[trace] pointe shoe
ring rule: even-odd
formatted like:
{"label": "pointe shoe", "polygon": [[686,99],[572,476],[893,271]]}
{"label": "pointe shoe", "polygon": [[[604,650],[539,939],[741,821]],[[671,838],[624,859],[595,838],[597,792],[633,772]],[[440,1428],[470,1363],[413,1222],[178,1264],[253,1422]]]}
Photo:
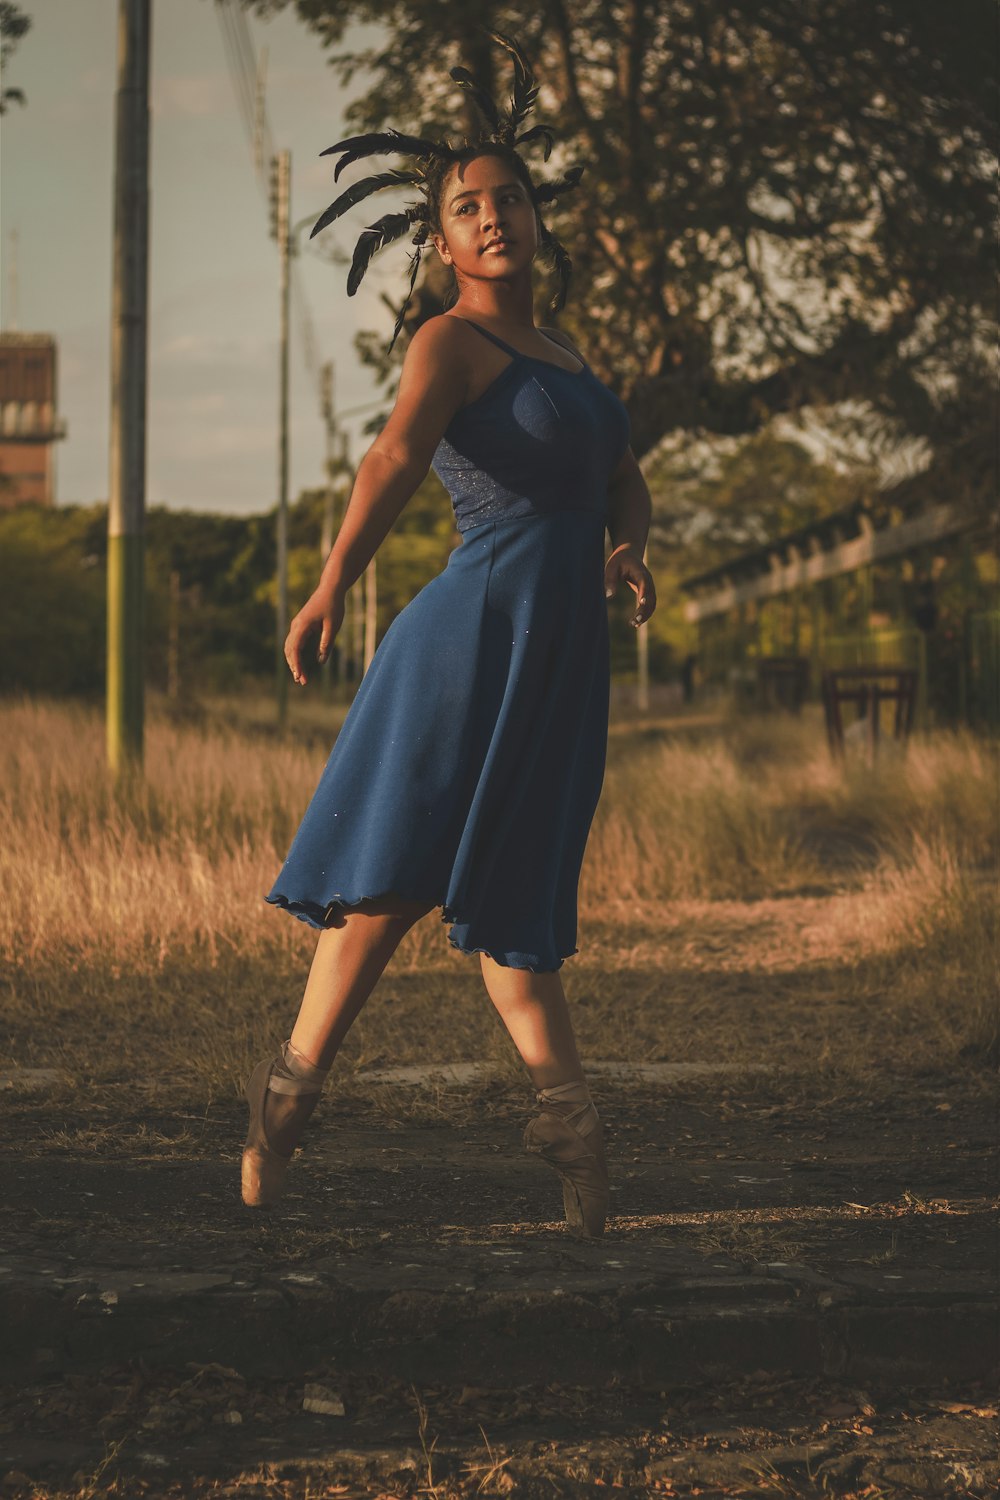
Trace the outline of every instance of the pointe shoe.
{"label": "pointe shoe", "polygon": [[[282,1044],[281,1054],[262,1061],[254,1069],[246,1086],[245,1095],[250,1111],[249,1127],[241,1158],[241,1188],[243,1202],[249,1206],[269,1206],[280,1198],[284,1190],[286,1172],[295,1150],[286,1155],[276,1149],[268,1138],[265,1126],[265,1106],[267,1091],[289,1095],[320,1095],[330,1069],[320,1069],[309,1063],[288,1040]],[[275,1067],[283,1067],[283,1072],[275,1073]],[[288,1072],[295,1072],[295,1077],[284,1076]]]}
{"label": "pointe shoe", "polygon": [[[562,1182],[566,1220],[572,1232],[579,1238],[597,1238],[603,1235],[609,1204],[609,1183],[601,1123],[584,1080],[575,1081],[536,1091],[536,1098],[543,1110],[525,1126],[523,1140],[526,1151],[542,1156],[556,1169]],[[577,1103],[579,1108],[563,1113],[550,1106],[556,1101]]]}

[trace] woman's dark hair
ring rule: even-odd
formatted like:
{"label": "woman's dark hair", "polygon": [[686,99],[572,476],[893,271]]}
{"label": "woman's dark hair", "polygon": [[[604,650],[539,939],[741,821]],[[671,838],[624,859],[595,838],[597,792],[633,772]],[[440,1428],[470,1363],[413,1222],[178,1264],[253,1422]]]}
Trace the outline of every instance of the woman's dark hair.
{"label": "woman's dark hair", "polygon": [[421,252],[433,233],[441,233],[440,202],[442,187],[452,167],[492,153],[507,161],[526,186],[537,213],[542,247],[546,250],[559,276],[559,287],[549,306],[554,313],[564,306],[573,265],[565,249],[544,224],[539,208],[577,185],[584,170],[579,164],[557,179],[536,184],[515,146],[542,138],[546,162],[554,141],[551,129],[539,124],[518,135],[519,129],[535,103],[538,91],[532,70],[517,42],[499,32],[488,31],[488,35],[510,53],[514,60],[514,85],[508,108],[499,108],[465,68],[451,68],[451,75],[470,98],[483,125],[478,139],[453,148],[449,142],[402,134],[392,129],[345,139],[320,154],[343,153],[333,173],[336,182],[345,165],[376,153],[414,156],[416,165],[410,170],[392,170],[361,180],[344,191],[322,214],[311,231],[310,238],[350,208],[377,190],[409,184],[421,187],[424,197],[401,212],[388,214],[367,228],[357,241],[347,282],[348,295],[355,294],[371,259],[378,250],[402,237],[417,223],[407,295],[398,313],[387,353],[394,347],[413,293]]}
{"label": "woman's dark hair", "polygon": [[[527,166],[517,152],[498,144],[489,144],[485,146],[468,145],[457,150],[451,159],[439,157],[432,158],[425,173],[425,196],[427,207],[427,238],[437,234],[446,235],[441,222],[441,200],[444,187],[455,165],[461,167],[487,155],[496,156],[508,164],[524,186],[535,210],[541,232],[542,223],[536,200],[536,189]],[[458,296],[457,279],[453,281],[444,298],[444,306],[451,307]]]}

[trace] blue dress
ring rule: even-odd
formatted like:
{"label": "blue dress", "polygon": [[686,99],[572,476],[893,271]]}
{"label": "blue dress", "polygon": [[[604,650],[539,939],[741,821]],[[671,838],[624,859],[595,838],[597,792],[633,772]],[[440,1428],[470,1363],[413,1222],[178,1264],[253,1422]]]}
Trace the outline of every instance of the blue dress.
{"label": "blue dress", "polygon": [[484,393],[455,413],[431,462],[450,494],[461,539],[442,570],[392,619],[360,684],[283,865],[266,899],[316,928],[327,927],[338,909],[389,893],[441,907],[451,945],[467,954],[485,952],[503,966],[553,972],[576,951],[578,885],[585,847],[605,776],[610,684],[609,639],[604,574],[609,479],[630,442],[625,405],[584,363],[576,372],[518,351],[481,326],[470,323],[511,357]]}

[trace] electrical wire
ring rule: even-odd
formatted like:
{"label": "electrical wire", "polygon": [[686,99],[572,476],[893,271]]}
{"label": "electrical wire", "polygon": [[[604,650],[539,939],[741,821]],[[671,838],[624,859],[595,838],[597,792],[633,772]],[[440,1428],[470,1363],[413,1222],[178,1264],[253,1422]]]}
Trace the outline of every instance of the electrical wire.
{"label": "electrical wire", "polygon": [[[265,103],[259,96],[256,53],[245,15],[234,0],[216,0],[216,12],[219,18],[226,58],[239,112],[255,158],[254,163],[259,186],[266,195],[268,190],[270,162],[274,153],[273,138]],[[322,404],[321,370],[317,350],[316,332],[302,280],[293,255],[290,266],[291,291],[299,328],[299,344],[306,369],[315,384],[318,398]]]}

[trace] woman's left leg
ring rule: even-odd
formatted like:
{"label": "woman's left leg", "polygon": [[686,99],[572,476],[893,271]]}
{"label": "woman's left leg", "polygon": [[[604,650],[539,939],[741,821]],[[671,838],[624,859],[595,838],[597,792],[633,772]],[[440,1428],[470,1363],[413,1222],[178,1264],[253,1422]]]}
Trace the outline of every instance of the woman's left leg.
{"label": "woman's left leg", "polygon": [[536,1090],[583,1078],[583,1073],[567,1003],[559,971],[539,973],[500,965],[483,952],[480,956],[485,987],[527,1068]]}

